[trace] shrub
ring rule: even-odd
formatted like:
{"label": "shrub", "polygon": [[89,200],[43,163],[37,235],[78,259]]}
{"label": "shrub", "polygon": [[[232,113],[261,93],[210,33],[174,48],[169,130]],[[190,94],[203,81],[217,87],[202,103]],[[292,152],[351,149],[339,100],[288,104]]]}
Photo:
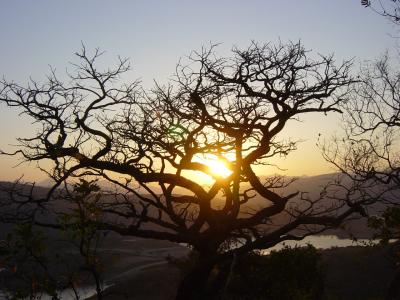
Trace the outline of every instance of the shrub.
{"label": "shrub", "polygon": [[[320,254],[313,246],[309,245],[306,247],[296,247],[292,248],[285,246],[281,251],[274,251],[269,255],[262,255],[253,252],[237,260],[237,262],[225,291],[220,291],[218,299],[263,299],[296,300],[321,299],[323,288],[323,274],[320,259]],[[227,266],[221,268],[221,272],[230,272]]]}

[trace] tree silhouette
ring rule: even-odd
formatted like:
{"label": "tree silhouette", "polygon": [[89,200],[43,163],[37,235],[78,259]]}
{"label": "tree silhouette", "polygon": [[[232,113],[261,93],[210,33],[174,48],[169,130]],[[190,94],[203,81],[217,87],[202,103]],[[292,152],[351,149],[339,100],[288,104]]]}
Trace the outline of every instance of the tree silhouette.
{"label": "tree silhouette", "polygon": [[[359,192],[358,197],[366,202],[378,202],[382,204],[378,210],[373,210],[369,215],[369,226],[377,231],[376,237],[387,243],[391,239],[399,239],[400,213],[400,203],[398,198],[400,183],[400,174],[399,153],[398,148],[400,135],[400,74],[393,65],[396,65],[387,54],[379,59],[363,67],[353,95],[348,102],[343,103],[345,134],[345,139],[337,139],[328,147],[323,148],[326,159],[332,163],[355,182]],[[391,285],[387,299],[397,299],[400,294],[399,286],[400,278],[400,268]]]}
{"label": "tree silhouette", "polygon": [[399,1],[397,0],[361,0],[361,5],[362,5],[371,9],[376,13],[386,18],[395,24],[400,24],[400,10]]}
{"label": "tree silhouette", "polygon": [[[138,82],[118,84],[121,75],[130,70],[128,61],[121,58],[115,68],[102,71],[96,66],[102,53],[97,50],[90,56],[85,48],[76,54],[80,62],[69,75],[69,82],[63,83],[53,71],[44,85],[33,81],[26,87],[5,80],[1,82],[0,99],[9,106],[19,108],[41,126],[34,136],[19,139],[19,149],[10,155],[20,155],[28,162],[52,161],[52,168],[43,169],[56,182],[45,197],[35,198],[29,195],[14,200],[20,208],[29,204],[29,209],[21,209],[17,217],[34,219],[36,224],[57,228],[62,225],[35,218],[37,212],[62,200],[61,187],[78,178],[94,177],[106,179],[118,187],[113,194],[100,199],[95,206],[101,208],[102,218],[91,220],[99,230],[109,230],[125,235],[164,240],[188,244],[198,253],[197,262],[180,284],[176,299],[201,299],[205,297],[210,273],[216,264],[256,249],[264,249],[286,240],[298,240],[337,226],[354,213],[361,212],[362,202],[332,200],[323,193],[314,200],[301,193],[282,194],[281,190],[293,181],[280,176],[262,177],[253,170],[255,165],[269,165],[274,156],[285,156],[296,148],[296,142],[280,140],[280,134],[288,123],[299,119],[303,114],[339,112],[339,105],[349,97],[349,86],[354,82],[349,75],[350,61],[336,66],[332,56],[318,56],[314,61],[300,43],[261,45],[254,42],[246,49],[232,48],[233,56],[229,58],[217,57],[214,45],[192,53],[186,64],[178,63],[173,81],[164,86],[158,84],[151,90],[143,90]],[[207,164],[206,157],[213,157],[225,163],[230,172],[227,176],[219,176]],[[210,177],[210,184],[204,184],[197,178],[200,172]]]}

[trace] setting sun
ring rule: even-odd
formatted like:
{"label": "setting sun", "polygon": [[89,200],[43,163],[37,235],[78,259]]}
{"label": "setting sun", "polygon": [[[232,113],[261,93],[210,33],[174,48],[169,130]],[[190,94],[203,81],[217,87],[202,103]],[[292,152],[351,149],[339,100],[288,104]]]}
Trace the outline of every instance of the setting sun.
{"label": "setting sun", "polygon": [[194,157],[193,161],[201,163],[209,167],[212,174],[216,177],[225,177],[229,176],[232,172],[226,165],[224,161],[218,158],[217,156],[208,154],[203,154],[205,155],[199,155]]}

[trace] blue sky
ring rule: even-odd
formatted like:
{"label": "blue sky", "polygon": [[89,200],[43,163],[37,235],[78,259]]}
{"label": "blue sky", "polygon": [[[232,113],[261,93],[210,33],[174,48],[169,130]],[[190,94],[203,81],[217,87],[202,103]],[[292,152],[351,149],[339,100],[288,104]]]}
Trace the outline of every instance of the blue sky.
{"label": "blue sky", "polygon": [[[112,64],[117,54],[131,59],[133,69],[129,75],[132,79],[141,78],[145,86],[151,86],[153,79],[163,82],[172,74],[179,58],[210,43],[222,43],[218,50],[221,55],[227,55],[232,45],[245,46],[252,40],[260,42],[294,41],[301,40],[306,48],[322,54],[334,53],[339,61],[345,58],[355,58],[356,66],[364,60],[376,58],[387,49],[393,49],[397,42],[393,37],[397,32],[391,23],[361,5],[359,0],[300,0],[198,1],[147,1],[59,0],[12,1],[2,0],[0,6],[0,76],[23,83],[31,76],[36,79],[43,79],[50,65],[56,68],[58,73],[62,74],[70,61],[74,60],[73,53],[80,49],[82,41],[90,50],[97,47],[107,51],[103,61],[105,65]],[[315,144],[319,132],[328,135],[338,129],[337,117],[312,117],[288,128],[286,135],[304,139],[297,152],[282,163],[289,168],[296,161],[304,162],[289,173],[298,175],[323,173],[330,169],[319,159],[313,168],[308,161],[319,156]],[[0,106],[0,149],[11,149],[8,144],[15,143],[15,137],[25,135],[32,127],[27,119],[18,116],[16,111]],[[38,178],[38,173],[27,167],[12,168],[16,160],[2,157],[0,161],[0,180],[11,179],[23,173],[29,178]]]}

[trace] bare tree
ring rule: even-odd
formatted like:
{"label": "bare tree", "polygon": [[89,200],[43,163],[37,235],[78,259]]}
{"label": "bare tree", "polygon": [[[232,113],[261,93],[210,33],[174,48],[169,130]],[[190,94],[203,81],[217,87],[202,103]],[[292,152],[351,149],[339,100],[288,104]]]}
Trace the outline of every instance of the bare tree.
{"label": "bare tree", "polygon": [[[174,78],[170,84],[163,86],[156,84],[152,90],[142,90],[138,82],[118,85],[119,77],[129,69],[128,60],[120,59],[116,68],[100,71],[96,63],[102,54],[97,50],[90,56],[84,47],[77,55],[80,61],[75,71],[69,74],[70,82],[62,83],[53,71],[44,85],[34,82],[26,87],[5,80],[1,82],[0,99],[9,106],[21,109],[41,127],[33,137],[19,139],[20,149],[8,155],[20,155],[29,162],[53,161],[52,168],[44,170],[56,181],[46,197],[35,199],[31,197],[15,199],[22,208],[26,202],[34,208],[26,216],[33,218],[36,211],[50,206],[60,198],[55,196],[64,182],[87,176],[103,178],[117,185],[119,190],[111,197],[103,197],[95,205],[101,208],[102,218],[92,220],[99,229],[113,231],[123,235],[165,240],[188,244],[198,253],[197,263],[180,284],[176,299],[201,299],[205,297],[207,283],[211,270],[220,262],[256,249],[264,249],[286,240],[297,240],[338,226],[354,213],[361,212],[362,202],[324,199],[324,192],[316,199],[310,199],[300,192],[283,195],[281,190],[292,181],[279,176],[261,177],[255,173],[254,166],[258,164],[270,164],[273,157],[286,155],[296,148],[296,142],[280,140],[280,134],[288,123],[299,119],[303,114],[339,112],[339,105],[347,99],[352,79],[349,75],[350,61],[336,66],[332,56],[318,56],[314,61],[300,43],[280,44],[276,46],[253,43],[245,50],[234,48],[232,58],[221,58],[215,55],[214,46],[192,54],[186,64],[178,64]],[[207,164],[206,157],[213,157],[224,163],[230,171],[224,177],[218,174]],[[206,174],[212,179],[209,185],[202,184],[197,178],[198,173]],[[58,228],[59,224],[46,222],[36,219],[35,224]]]}
{"label": "bare tree", "polygon": [[[400,186],[400,154],[399,150],[400,134],[400,73],[397,69],[397,63],[390,59],[387,54],[378,60],[363,67],[353,95],[349,97],[349,101],[343,103],[345,131],[345,137],[337,138],[328,146],[323,147],[325,158],[336,166],[341,171],[357,183],[360,197],[364,198],[366,202],[380,202],[380,208],[371,211],[369,215],[370,228],[377,229],[377,237],[385,242],[399,238],[400,212],[399,190]],[[398,299],[400,292],[398,288],[400,280],[400,268],[398,274],[391,285],[387,299]],[[377,186],[380,190],[377,195]]]}
{"label": "bare tree", "polygon": [[[352,176],[353,179],[361,181],[372,179],[383,184],[391,184],[391,188],[396,188],[400,185],[399,176],[399,154],[398,150],[400,117],[400,73],[391,67],[389,57],[386,55],[379,60],[363,68],[356,87],[353,94],[348,101],[342,103],[344,112],[345,138],[335,140],[335,148],[325,148],[326,158],[333,163],[342,171]],[[388,203],[395,204],[388,199]]]}
{"label": "bare tree", "polygon": [[361,0],[362,5],[371,9],[376,13],[386,18],[392,22],[397,25],[400,24],[400,10],[399,1],[397,0]]}

